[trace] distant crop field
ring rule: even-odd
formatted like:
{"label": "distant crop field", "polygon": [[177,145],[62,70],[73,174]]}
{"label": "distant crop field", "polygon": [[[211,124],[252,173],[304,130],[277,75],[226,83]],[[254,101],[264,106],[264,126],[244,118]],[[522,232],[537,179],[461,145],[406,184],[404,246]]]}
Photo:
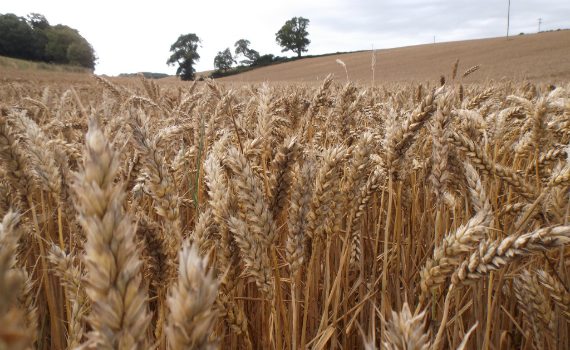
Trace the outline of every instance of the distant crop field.
{"label": "distant crop field", "polygon": [[[0,91],[0,349],[42,349],[219,349],[570,349],[570,203],[569,199],[570,85],[565,75],[555,76],[556,84],[511,79],[477,82],[489,67],[454,62],[425,83],[381,83],[381,72],[375,85],[343,81],[343,72],[312,83],[244,84],[237,82],[159,83],[141,78],[116,79],[59,73],[5,76]],[[355,78],[352,62],[346,59],[349,78]]]}
{"label": "distant crop field", "polygon": [[[539,82],[562,82],[570,80],[570,30],[559,31],[499,38],[486,39],[430,44],[381,50],[376,50],[374,82],[380,84],[406,82],[419,82],[438,79],[440,75],[447,73],[451,65],[458,59],[466,66],[481,65],[482,69],[478,75],[472,77],[473,81],[484,83],[488,80],[499,81],[504,79],[521,81],[528,80]],[[346,76],[343,67],[335,62],[339,58],[346,64],[350,80],[365,83],[372,83],[372,51],[361,52],[306,59],[262,68],[221,79],[227,82],[247,82],[280,81],[313,82],[320,81],[330,73],[334,73],[337,80],[344,80]]]}

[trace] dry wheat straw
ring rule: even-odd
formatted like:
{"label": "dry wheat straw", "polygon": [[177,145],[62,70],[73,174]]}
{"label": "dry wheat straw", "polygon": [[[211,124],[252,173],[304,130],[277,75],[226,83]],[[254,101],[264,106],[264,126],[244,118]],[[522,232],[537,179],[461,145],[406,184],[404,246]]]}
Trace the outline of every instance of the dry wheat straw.
{"label": "dry wheat straw", "polygon": [[[570,139],[570,85],[559,79],[556,85],[508,80],[464,84],[457,60],[440,81],[366,85],[328,77],[317,86],[303,83],[230,84],[212,80],[190,83],[121,78],[70,81],[64,74],[46,83],[43,76],[12,81],[9,74],[0,91],[0,216],[16,207],[21,214],[21,240],[10,243],[10,267],[6,269],[6,245],[0,244],[0,281],[15,287],[0,288],[0,348],[173,348],[284,349],[423,348],[569,348],[568,321],[568,271],[570,169],[565,160]],[[94,114],[116,144],[116,153],[93,125],[85,140],[88,116]],[[479,67],[466,70],[465,79]],[[193,242],[181,251],[182,241]],[[400,311],[390,317],[390,308]]]}
{"label": "dry wheat straw", "polygon": [[10,211],[3,218],[0,228],[0,348],[13,349],[27,349],[32,343],[34,338],[33,334],[35,330],[29,329],[26,325],[26,316],[25,311],[18,306],[18,296],[24,290],[26,281],[26,274],[24,270],[16,266],[16,261],[18,241],[22,233],[19,228],[20,216],[16,213]]}

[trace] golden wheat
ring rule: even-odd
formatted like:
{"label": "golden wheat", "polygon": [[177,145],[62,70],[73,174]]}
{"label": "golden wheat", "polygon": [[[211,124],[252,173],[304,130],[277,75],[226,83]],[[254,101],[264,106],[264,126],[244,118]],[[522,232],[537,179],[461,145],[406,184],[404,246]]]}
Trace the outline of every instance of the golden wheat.
{"label": "golden wheat", "polygon": [[511,81],[470,84],[466,78],[480,67],[469,68],[461,77],[458,60],[441,82],[368,86],[326,78],[319,86],[293,84],[223,85],[211,80],[188,85],[149,80],[96,78],[91,82],[9,83],[0,87],[0,214],[4,217],[0,233],[0,349],[112,348],[117,349],[316,349],[385,348],[390,349],[569,348],[570,220],[568,145],[570,141],[570,85],[554,87]]}

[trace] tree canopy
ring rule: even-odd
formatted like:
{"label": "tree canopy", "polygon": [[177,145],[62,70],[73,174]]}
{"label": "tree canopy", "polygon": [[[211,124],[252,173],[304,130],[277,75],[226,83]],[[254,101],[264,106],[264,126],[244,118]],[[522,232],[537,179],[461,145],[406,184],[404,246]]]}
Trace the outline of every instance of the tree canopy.
{"label": "tree canopy", "polygon": [[45,55],[49,61],[59,63],[67,63],[92,68],[94,68],[95,63],[90,44],[74,29],[64,25],[56,25],[44,30],[47,37],[47,43],[45,47]]}
{"label": "tree canopy", "polygon": [[224,72],[230,69],[233,64],[235,63],[235,59],[232,56],[231,52],[229,48],[227,48],[223,51],[221,51],[216,54],[214,61],[214,67],[219,70]]}
{"label": "tree canopy", "polygon": [[235,49],[235,56],[242,55],[246,58],[240,61],[241,64],[250,65],[254,63],[255,61],[259,59],[260,55],[258,51],[249,48],[250,41],[246,39],[241,39],[236,41],[234,45]]}
{"label": "tree canopy", "polygon": [[200,57],[197,51],[199,45],[201,41],[197,35],[193,33],[182,35],[180,35],[176,42],[171,45],[170,51],[172,54],[167,61],[168,66],[178,64],[176,75],[181,77],[182,80],[194,80],[195,70],[194,65],[200,58]]}
{"label": "tree canopy", "polygon": [[294,17],[287,21],[276,34],[276,40],[279,45],[283,47],[282,52],[289,51],[289,50],[295,52],[300,58],[302,53],[308,51],[307,47],[310,43],[308,36],[309,34],[307,30],[309,20],[302,17]]}
{"label": "tree canopy", "polygon": [[64,25],[51,26],[48,21],[42,14],[32,13],[25,18],[10,14],[0,14],[0,55],[31,60],[42,61],[64,64],[72,64],[94,69],[96,60],[95,52],[87,40],[79,34],[77,30]]}

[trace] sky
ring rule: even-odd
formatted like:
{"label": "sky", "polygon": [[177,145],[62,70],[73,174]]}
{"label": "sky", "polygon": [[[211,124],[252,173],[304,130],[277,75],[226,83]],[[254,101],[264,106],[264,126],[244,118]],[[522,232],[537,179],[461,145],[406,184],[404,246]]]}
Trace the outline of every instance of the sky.
{"label": "sky", "polygon": [[[145,71],[174,74],[177,68],[166,64],[171,46],[181,34],[194,33],[202,40],[198,52],[201,57],[196,66],[197,71],[212,70],[215,55],[229,46],[232,50],[235,42],[241,38],[250,40],[252,48],[263,54],[294,56],[291,51],[282,53],[274,35],[289,18],[302,16],[310,20],[308,29],[310,42],[307,54],[313,54],[397,47],[430,43],[450,41],[502,36],[506,34],[507,0],[266,0],[210,0],[194,1],[164,0],[156,1],[106,0],[92,1],[70,0],[5,0],[0,6],[0,13],[13,13],[22,17],[32,12],[43,14],[52,25],[65,24],[78,30],[93,46],[98,57],[95,73],[112,75]],[[570,0],[511,0],[510,34],[533,33],[538,30],[538,19],[542,18],[541,30],[570,28]]]}

